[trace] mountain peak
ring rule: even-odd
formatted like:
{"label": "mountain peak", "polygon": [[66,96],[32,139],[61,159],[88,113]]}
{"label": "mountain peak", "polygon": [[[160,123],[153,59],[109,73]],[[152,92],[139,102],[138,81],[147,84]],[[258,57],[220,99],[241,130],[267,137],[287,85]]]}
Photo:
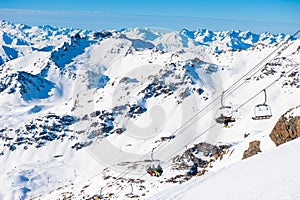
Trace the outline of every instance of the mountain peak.
{"label": "mountain peak", "polygon": [[[0,166],[2,187],[0,193],[1,199],[25,199],[29,198],[54,199],[70,198],[91,199],[105,198],[110,199],[138,198],[145,199],[155,195],[152,199],[198,199],[201,190],[201,198],[209,199],[214,195],[215,199],[229,198],[244,199],[259,199],[265,190],[269,194],[268,182],[270,177],[264,175],[270,171],[270,160],[276,159],[276,169],[271,171],[276,179],[274,188],[279,187],[286,192],[284,197],[296,197],[293,191],[298,191],[300,175],[297,163],[300,156],[291,152],[298,152],[299,140],[292,145],[293,151],[285,151],[289,144],[280,145],[278,149],[269,136],[280,115],[289,108],[299,105],[300,73],[300,40],[287,40],[288,35],[259,34],[248,31],[233,30],[215,31],[204,29],[175,31],[155,28],[133,28],[116,31],[94,31],[43,26],[30,26],[1,22],[0,42]],[[299,107],[284,113],[273,134],[276,141],[283,137],[278,132],[285,134],[285,141],[289,141],[299,135],[295,128],[300,121],[295,115],[300,115]],[[251,173],[258,164],[263,166],[264,171],[257,171],[266,181],[258,186],[258,179]],[[286,184],[281,183],[282,178],[276,174],[283,167],[293,167],[293,173],[286,169]],[[251,179],[251,189],[239,185]],[[241,161],[246,149],[251,158]],[[212,194],[212,185],[221,191]],[[280,196],[262,196],[266,199],[273,199]],[[287,189],[292,181],[294,185],[291,190]],[[238,183],[231,177],[239,177]]]}

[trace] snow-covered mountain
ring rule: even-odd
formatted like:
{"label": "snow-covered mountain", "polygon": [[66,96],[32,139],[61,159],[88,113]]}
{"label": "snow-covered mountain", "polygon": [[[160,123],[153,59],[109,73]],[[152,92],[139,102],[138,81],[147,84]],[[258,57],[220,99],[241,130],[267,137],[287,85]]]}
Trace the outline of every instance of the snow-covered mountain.
{"label": "snow-covered mountain", "polygon": [[269,33],[256,34],[249,31],[231,30],[233,31],[222,31],[216,32],[205,29],[201,29],[194,31],[183,29],[179,32],[175,32],[170,30],[162,30],[164,31],[149,28],[137,28],[133,29],[127,29],[120,31],[129,37],[136,38],[144,40],[153,42],[157,46],[162,49],[167,50],[179,50],[182,48],[189,48],[189,51],[194,50],[194,51],[204,49],[211,53],[219,53],[223,51],[234,50],[245,50],[257,44],[261,44],[266,45],[273,44],[288,38],[290,36],[283,34],[273,35]]}
{"label": "snow-covered mountain", "polygon": [[[226,31],[216,32],[204,29],[175,31],[153,28],[140,28],[98,32],[87,30],[78,30],[46,26],[34,27],[2,21],[0,28],[0,176],[1,184],[0,199],[96,199],[100,197],[111,199],[135,198],[140,199],[198,199],[198,190],[206,199],[219,184],[226,185],[219,196],[215,194],[211,199],[219,199],[220,195],[234,199],[299,198],[300,192],[291,189],[260,195],[265,190],[278,186],[279,177],[268,189],[255,184],[255,177],[249,171],[256,171],[267,179],[269,163],[276,155],[281,157],[273,161],[277,166],[273,171],[280,169],[283,162],[299,164],[299,158],[294,153],[299,140],[277,147],[273,141],[282,141],[286,142],[299,137],[298,132],[288,130],[285,134],[277,134],[279,119],[290,119],[284,127],[288,129],[297,121],[300,89],[300,40],[285,34],[273,35],[269,33],[258,34],[247,31]],[[230,128],[224,128],[224,124],[217,124],[215,118],[219,117],[221,103],[227,106],[227,111],[236,121],[229,123]],[[284,180],[293,184],[293,188],[300,187],[294,179],[300,178],[292,164],[284,167],[291,173],[284,173]],[[159,164],[164,168],[161,177],[152,177],[146,173],[146,167]],[[269,113],[265,104],[270,105],[272,118],[263,120],[253,120],[254,111]],[[241,161],[244,151],[248,149],[252,156],[252,140],[259,155]],[[198,164],[198,176],[185,175],[194,161]],[[251,184],[251,190],[240,187],[247,178]],[[293,107],[294,119],[282,115]],[[238,177],[237,182],[227,182],[229,177]],[[261,163],[261,170],[254,168]],[[286,153],[293,154],[284,159]],[[263,182],[265,186],[271,182]]]}

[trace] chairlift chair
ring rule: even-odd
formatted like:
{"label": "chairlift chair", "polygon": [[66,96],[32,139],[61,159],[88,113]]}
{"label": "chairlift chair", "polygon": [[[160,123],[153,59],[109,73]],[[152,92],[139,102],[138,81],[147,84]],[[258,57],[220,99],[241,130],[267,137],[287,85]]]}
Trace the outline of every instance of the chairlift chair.
{"label": "chairlift chair", "polygon": [[216,114],[215,121],[220,124],[223,124],[231,122],[235,122],[235,119],[233,117],[233,109],[232,107],[227,105],[226,107],[223,103],[223,97],[224,93],[223,91],[221,98],[221,105],[223,105],[219,108],[218,109]]}
{"label": "chairlift chair", "polygon": [[271,108],[270,106],[266,104],[267,98],[266,91],[265,89],[263,91],[265,96],[265,100],[264,103],[256,105],[254,108],[254,116],[251,118],[254,120],[259,120],[270,119],[272,116]]}
{"label": "chairlift chair", "polygon": [[[147,172],[148,173],[152,176],[153,169],[157,170],[158,174],[159,172],[159,177],[163,172],[163,170],[160,164],[160,160],[154,160],[153,156],[153,152],[156,147],[152,149],[151,154],[151,159],[152,165],[149,165],[146,170]],[[154,167],[154,161],[158,161],[157,167]]]}

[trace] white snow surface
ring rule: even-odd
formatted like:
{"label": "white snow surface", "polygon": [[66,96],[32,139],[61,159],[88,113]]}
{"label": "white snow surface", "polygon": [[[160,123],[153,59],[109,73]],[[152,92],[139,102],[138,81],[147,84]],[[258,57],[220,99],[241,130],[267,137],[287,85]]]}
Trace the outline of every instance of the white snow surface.
{"label": "white snow surface", "polygon": [[[140,28],[98,32],[58,28],[48,26],[34,27],[2,21],[0,27],[0,199],[72,199],[87,199],[99,194],[102,188],[102,195],[111,199],[127,199],[131,183],[137,199],[300,199],[299,164],[299,138],[276,148],[269,135],[280,116],[290,109],[299,105],[300,87],[300,40],[295,38],[285,43],[289,36],[284,34],[274,35],[268,33],[256,34],[249,31],[227,31],[215,32],[204,29],[193,31],[184,29],[180,32],[150,28]],[[187,170],[174,170],[172,158],[183,153],[186,149],[201,142],[206,142],[216,145],[231,145],[224,157],[214,161],[206,174],[192,179],[181,184],[166,182],[172,177],[186,174]],[[238,80],[237,89],[224,92],[224,104],[233,107],[233,117],[237,120],[227,129],[215,122],[216,113],[221,105],[220,95]],[[264,103],[264,87],[267,94],[267,103],[272,109],[272,118],[265,120],[252,120],[255,106]],[[262,153],[245,160],[240,159],[252,140],[260,140]],[[150,177],[146,172],[146,167],[160,163],[165,172],[159,177]],[[261,68],[241,79],[241,77],[262,61]],[[299,108],[291,111],[290,115],[299,116]],[[175,136],[162,142],[161,137]],[[200,158],[207,159],[204,155],[199,154]],[[273,52],[267,60],[263,59]],[[151,159],[152,148],[154,152]]]}
{"label": "white snow surface", "polygon": [[285,199],[300,199],[300,195],[299,182],[300,174],[298,165],[300,161],[300,152],[298,151],[300,143],[300,139],[290,142],[292,143],[282,145],[275,149],[270,150],[251,158],[239,162],[229,167],[225,167],[220,169],[216,172],[209,173],[202,177],[196,178],[187,183],[169,188],[164,192],[155,195],[149,199],[157,200],[178,199],[184,200],[201,199],[207,199],[211,200],[220,199],[230,199],[235,200],[242,199],[246,200],[255,199],[259,200],[268,199],[280,200]]}

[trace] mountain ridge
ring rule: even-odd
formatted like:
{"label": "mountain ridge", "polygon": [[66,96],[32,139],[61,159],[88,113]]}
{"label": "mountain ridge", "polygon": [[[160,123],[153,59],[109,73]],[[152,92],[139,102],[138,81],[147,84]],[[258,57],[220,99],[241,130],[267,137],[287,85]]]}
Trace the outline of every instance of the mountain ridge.
{"label": "mountain ridge", "polygon": [[[131,183],[135,197],[145,199],[155,195],[171,198],[168,193],[159,193],[179,183],[188,187],[194,182],[211,177],[211,173],[220,174],[228,168],[226,173],[234,175],[230,169],[243,165],[242,157],[250,141],[260,141],[261,156],[270,151],[276,152],[276,147],[269,135],[280,117],[287,110],[298,105],[299,88],[300,40],[295,37],[288,41],[289,35],[255,34],[248,31],[225,31],[217,32],[204,29],[192,31],[163,31],[159,33],[157,29],[146,28],[99,32],[46,26],[33,27],[5,22],[1,22],[1,31],[5,33],[0,44],[15,50],[17,55],[1,54],[3,62],[0,66],[0,167],[2,187],[0,199],[32,198],[43,199],[57,199],[61,198],[86,199],[98,198],[101,189],[101,195],[113,199],[123,199],[129,191],[128,187]],[[264,97],[263,88],[266,92],[266,102],[272,109],[272,118],[263,121],[253,120],[255,105],[262,104]],[[216,124],[217,113],[224,104],[231,109],[236,122],[229,123],[229,128],[224,128],[224,124]],[[159,177],[152,177],[146,173],[147,166],[159,164],[163,167],[163,174]],[[199,163],[199,176],[186,177],[187,170],[195,160]],[[183,195],[189,195],[187,190],[182,187]],[[245,76],[245,72],[252,72]]]}

